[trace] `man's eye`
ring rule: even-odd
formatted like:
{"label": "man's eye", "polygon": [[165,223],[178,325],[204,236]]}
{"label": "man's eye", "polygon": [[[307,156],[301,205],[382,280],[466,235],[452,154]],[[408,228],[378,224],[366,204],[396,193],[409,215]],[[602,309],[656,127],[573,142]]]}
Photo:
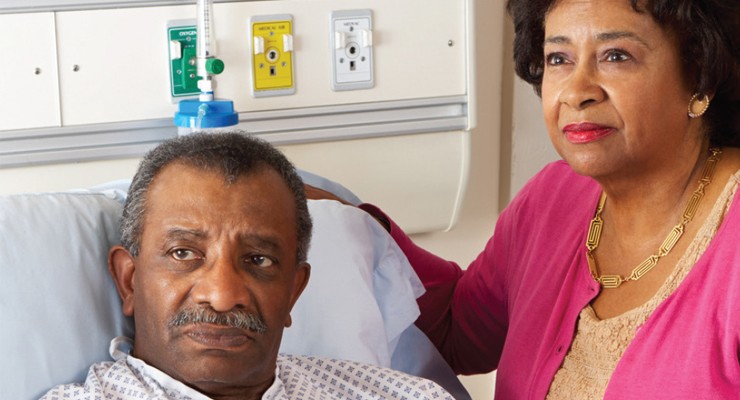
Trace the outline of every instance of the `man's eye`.
{"label": "man's eye", "polygon": [[272,266],[274,263],[272,259],[266,256],[260,255],[253,255],[248,257],[248,260],[253,264],[259,267],[264,268]]}
{"label": "man's eye", "polygon": [[175,249],[170,252],[171,257],[179,261],[187,261],[194,260],[198,258],[196,254],[192,251],[187,249]]}

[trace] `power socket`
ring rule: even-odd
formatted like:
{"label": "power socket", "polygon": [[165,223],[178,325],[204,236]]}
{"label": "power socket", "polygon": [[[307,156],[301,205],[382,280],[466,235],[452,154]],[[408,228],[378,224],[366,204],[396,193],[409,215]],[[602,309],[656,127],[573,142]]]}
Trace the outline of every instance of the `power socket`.
{"label": "power socket", "polygon": [[372,10],[340,10],[331,13],[330,32],[332,75],[332,90],[337,91],[354,90],[374,87]]}
{"label": "power socket", "polygon": [[252,96],[257,97],[295,94],[294,70],[292,16],[285,14],[279,15],[255,16],[249,20],[251,51],[251,82]]}

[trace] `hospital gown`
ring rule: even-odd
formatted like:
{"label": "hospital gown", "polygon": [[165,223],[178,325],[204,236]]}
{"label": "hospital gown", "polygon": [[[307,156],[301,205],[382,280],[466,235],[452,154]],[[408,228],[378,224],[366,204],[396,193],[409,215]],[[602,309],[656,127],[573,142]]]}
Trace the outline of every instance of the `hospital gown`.
{"label": "hospital gown", "polygon": [[[276,379],[263,396],[262,400],[295,399],[309,400],[318,399],[454,399],[449,393],[433,382],[390,369],[348,361],[335,360],[327,358],[279,354],[277,360]],[[114,339],[111,354],[117,361],[97,363],[91,366],[85,382],[57,386],[47,393],[41,400],[77,400],[81,399],[98,400],[158,399],[179,400],[200,400],[209,398],[139,359],[119,350]]]}

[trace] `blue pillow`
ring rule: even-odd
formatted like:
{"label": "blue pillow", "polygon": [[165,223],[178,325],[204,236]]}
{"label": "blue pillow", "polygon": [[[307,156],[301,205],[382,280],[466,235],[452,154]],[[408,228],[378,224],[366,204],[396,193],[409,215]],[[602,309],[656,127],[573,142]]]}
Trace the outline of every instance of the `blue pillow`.
{"label": "blue pillow", "polygon": [[107,269],[107,254],[110,246],[119,242],[118,227],[122,206],[114,191],[0,196],[0,314],[4,320],[0,334],[0,399],[37,399],[54,384],[84,380],[91,361],[108,360],[107,345],[111,338],[122,333],[132,335],[133,322],[123,317],[118,296]]}

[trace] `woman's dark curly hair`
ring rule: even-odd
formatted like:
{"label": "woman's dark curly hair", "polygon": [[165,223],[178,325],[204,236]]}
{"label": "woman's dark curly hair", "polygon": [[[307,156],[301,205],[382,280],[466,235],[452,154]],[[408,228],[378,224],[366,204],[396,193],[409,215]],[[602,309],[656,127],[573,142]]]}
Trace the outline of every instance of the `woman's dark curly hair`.
{"label": "woman's dark curly hair", "polygon": [[[696,93],[705,94],[715,93],[710,106],[703,118],[708,122],[708,130],[712,145],[740,147],[740,0],[629,0],[636,12],[648,12],[657,23],[677,35],[687,81],[694,85]],[[507,9],[514,22],[515,35],[513,50],[516,74],[532,85],[537,93],[541,95],[541,87],[544,69],[544,57],[543,50],[545,17],[557,0],[508,0]]]}

